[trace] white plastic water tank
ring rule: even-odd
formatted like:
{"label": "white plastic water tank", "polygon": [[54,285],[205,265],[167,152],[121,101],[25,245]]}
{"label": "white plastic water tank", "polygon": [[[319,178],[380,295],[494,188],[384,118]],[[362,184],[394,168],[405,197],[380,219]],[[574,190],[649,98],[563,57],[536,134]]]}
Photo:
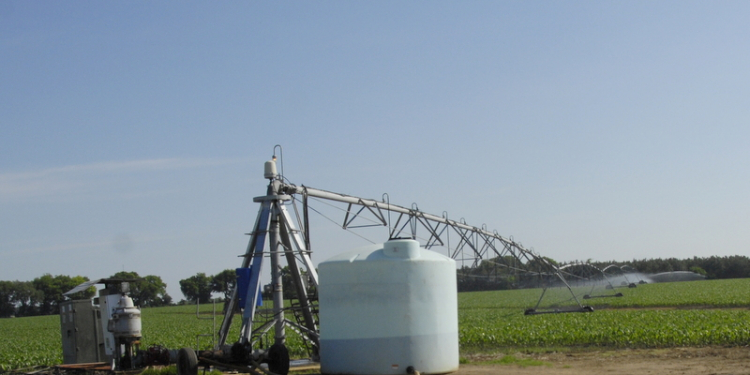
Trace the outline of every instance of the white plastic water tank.
{"label": "white plastic water tank", "polygon": [[319,303],[321,372],[325,374],[406,374],[410,368],[423,374],[441,374],[457,371],[459,366],[456,275],[455,261],[430,250],[420,249],[418,241],[397,239],[338,255],[319,264]]}

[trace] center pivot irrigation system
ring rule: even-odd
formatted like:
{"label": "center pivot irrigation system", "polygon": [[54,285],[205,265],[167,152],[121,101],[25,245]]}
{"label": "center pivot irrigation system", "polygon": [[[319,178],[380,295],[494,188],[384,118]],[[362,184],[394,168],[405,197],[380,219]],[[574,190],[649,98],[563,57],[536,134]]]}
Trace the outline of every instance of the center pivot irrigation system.
{"label": "center pivot irrigation system", "polygon": [[615,287],[603,271],[597,267],[589,263],[575,262],[559,267],[559,271],[569,278],[571,286],[590,287],[589,291],[583,295],[583,299],[618,297],[623,297],[623,293],[607,294],[593,294],[598,286],[604,286],[606,290],[613,290]]}
{"label": "center pivot irrigation system", "polygon": [[[269,180],[266,195],[253,198],[260,207],[238,274],[245,274],[245,282],[239,281],[225,307],[225,313],[218,335],[218,341],[214,350],[196,352],[189,348],[183,348],[178,355],[178,367],[180,374],[195,374],[199,365],[250,366],[252,370],[261,363],[267,363],[270,371],[277,374],[286,374],[289,368],[289,353],[286,346],[286,329],[294,331],[301,337],[312,360],[319,360],[318,302],[317,297],[318,276],[311,258],[309,211],[319,212],[310,206],[311,201],[328,205],[337,204],[344,215],[339,225],[346,230],[357,228],[379,226],[388,228],[389,238],[410,238],[418,241],[426,249],[443,249],[466,270],[474,269],[483,264],[490,267],[494,276],[511,280],[516,287],[541,287],[543,291],[535,307],[525,310],[527,315],[564,312],[591,312],[592,308],[581,304],[562,272],[548,260],[511,239],[500,236],[497,232],[467,224],[463,219],[456,221],[448,218],[445,212],[440,216],[421,212],[415,204],[410,208],[391,204],[386,193],[381,201],[357,197],[289,183],[283,176],[283,159],[280,173],[276,170],[276,145],[273,158],[265,163],[264,177]],[[550,310],[539,310],[540,304],[548,289],[553,287],[567,289],[571,297],[567,305]],[[259,305],[262,295],[261,276],[267,258],[270,263],[270,293],[272,297],[272,309],[262,309]],[[282,257],[286,262],[296,297],[285,308],[283,288]],[[238,307],[243,312],[239,338],[234,344],[228,344],[232,322]],[[273,340],[265,339],[273,327]]]}

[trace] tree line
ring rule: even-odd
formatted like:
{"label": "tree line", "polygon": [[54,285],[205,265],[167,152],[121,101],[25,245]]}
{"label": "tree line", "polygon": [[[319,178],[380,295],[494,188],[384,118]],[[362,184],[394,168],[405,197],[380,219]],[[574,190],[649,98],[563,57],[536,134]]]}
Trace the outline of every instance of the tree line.
{"label": "tree line", "polygon": [[[45,274],[30,281],[0,281],[0,317],[48,315],[60,314],[60,304],[66,300],[89,299],[96,295],[96,287],[92,286],[83,291],[67,296],[63,294],[85,282],[90,281],[89,277]],[[172,298],[166,293],[166,285],[159,276],[150,275],[142,277],[135,272],[119,272],[109,277],[120,279],[138,279],[138,281],[130,282],[130,295],[136,305],[146,307],[168,305],[172,303]]]}
{"label": "tree line", "polygon": [[[613,264],[620,266],[629,266],[644,274],[656,274],[665,272],[690,271],[703,275],[711,279],[750,278],[750,257],[737,255],[735,256],[726,256],[696,257],[683,259],[671,258],[663,259],[659,258],[653,259],[636,259],[629,261],[612,261],[598,262],[589,260],[582,263],[589,263],[601,269]],[[532,282],[526,282],[517,274],[511,274],[507,270],[496,267],[497,263],[509,263],[496,259],[483,260],[478,267],[462,267],[458,269],[458,291],[500,290],[514,289],[538,286]],[[544,258],[554,265],[565,265],[549,258]]]}
{"label": "tree line", "polygon": [[[59,314],[59,305],[67,299],[86,299],[94,297],[97,289],[93,286],[84,291],[65,297],[64,293],[89,280],[88,277],[45,274],[30,281],[0,281],[0,317],[46,315]],[[720,257],[716,256],[706,257],[631,260],[622,262],[614,261],[600,262],[586,261],[602,269],[609,265],[629,266],[644,274],[680,271],[691,271],[704,275],[708,279],[750,278],[750,257],[737,255]],[[494,266],[498,261],[491,259],[482,262],[477,268],[463,267],[458,269],[458,291],[464,291],[513,289],[534,286],[526,283],[517,276],[505,275]],[[179,281],[181,290],[186,300],[180,303],[209,302],[215,293],[219,293],[221,300],[228,300],[236,284],[236,274],[234,269],[228,269],[211,276],[200,273]],[[136,305],[142,307],[154,307],[175,304],[172,298],[166,291],[167,284],[157,275],[140,276],[135,272],[119,272],[109,277],[123,279],[139,279],[130,283],[130,295]],[[283,286],[285,298],[295,298],[296,294],[287,267],[282,272]],[[553,264],[559,264],[554,259],[546,259]]]}
{"label": "tree line", "polygon": [[[46,274],[31,281],[0,281],[0,317],[46,315],[59,313],[59,305],[64,299],[63,293],[84,282],[89,281],[88,277],[80,276],[72,276]],[[90,298],[94,292],[92,287],[91,290],[82,291],[70,297],[76,298]]]}
{"label": "tree line", "polygon": [[195,275],[179,281],[180,288],[187,301],[192,302],[200,301],[201,302],[207,302],[211,300],[213,293],[218,293],[222,295],[224,300],[229,299],[236,283],[236,271],[233,269],[227,269],[215,275],[209,276],[204,273],[198,273]]}
{"label": "tree line", "polygon": [[691,271],[704,275],[708,279],[750,278],[750,259],[746,256],[734,255],[736,256],[726,256],[696,257],[684,259],[671,258],[663,259],[645,259],[620,262],[613,261],[607,262],[589,262],[601,269],[611,264],[616,264],[622,266],[626,265],[634,268],[640,272],[646,274],[654,274],[666,272],[685,271]]}
{"label": "tree line", "polygon": [[[60,304],[66,300],[89,299],[95,297],[97,288],[92,286],[83,291],[67,296],[63,294],[85,282],[90,281],[89,277],[45,274],[30,281],[0,281],[0,317],[16,317],[60,314]],[[145,307],[155,307],[175,304],[172,298],[166,291],[167,284],[158,276],[154,275],[141,276],[135,272],[123,272],[114,273],[109,279],[133,279],[138,280],[129,282],[129,294],[136,306]],[[203,273],[199,273],[186,279],[180,280],[181,290],[188,302],[194,302],[198,300],[206,302],[210,301],[213,293],[221,293],[224,299],[228,298],[236,283],[235,270],[228,269],[210,277]]]}
{"label": "tree line", "polygon": [[[208,276],[204,273],[198,273],[195,275],[179,281],[181,290],[187,301],[192,302],[198,301],[207,302],[211,300],[213,293],[217,293],[221,296],[219,299],[225,301],[229,299],[237,281],[236,270],[232,269],[227,269],[213,276]],[[285,299],[296,298],[296,293],[289,268],[290,267],[286,266],[281,269],[282,286]],[[262,298],[267,299],[271,299],[270,294],[262,290]],[[303,279],[306,275],[306,271],[302,270]]]}

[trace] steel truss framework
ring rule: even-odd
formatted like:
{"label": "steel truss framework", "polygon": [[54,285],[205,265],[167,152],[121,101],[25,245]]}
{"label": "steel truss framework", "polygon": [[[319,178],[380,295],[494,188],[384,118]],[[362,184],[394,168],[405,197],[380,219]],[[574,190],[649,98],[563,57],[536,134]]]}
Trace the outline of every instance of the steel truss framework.
{"label": "steel truss framework", "polygon": [[[415,204],[408,208],[392,204],[386,199],[379,201],[361,198],[308,187],[288,184],[283,186],[285,194],[301,196],[306,223],[309,197],[344,203],[346,206],[341,224],[342,229],[349,229],[373,226],[384,226],[389,228],[389,238],[401,238],[406,237],[419,240],[424,248],[434,250],[439,247],[448,249],[450,257],[461,263],[466,261],[469,265],[458,271],[479,270],[480,272],[459,272],[459,277],[488,277],[496,279],[511,279],[517,287],[545,287],[562,286],[571,289],[565,277],[556,266],[543,257],[512,239],[503,237],[496,231],[489,232],[485,226],[479,227],[468,225],[464,219],[457,221],[449,219],[445,212],[439,216],[420,211]],[[571,295],[579,309],[583,307],[571,290]]]}
{"label": "steel truss framework", "polygon": [[617,297],[623,297],[623,293],[603,294],[595,294],[595,291],[601,293],[597,288],[603,288],[606,290],[613,290],[614,286],[604,272],[597,267],[589,263],[575,262],[559,267],[560,272],[564,274],[570,281],[571,286],[576,287],[586,288],[590,287],[590,290],[583,295],[583,299]]}
{"label": "steel truss framework", "polygon": [[602,270],[604,274],[615,276],[620,276],[625,280],[622,282],[622,286],[626,286],[630,288],[635,288],[637,287],[636,283],[629,279],[626,275],[630,274],[632,278],[634,275],[638,280],[638,284],[644,284],[646,283],[638,274],[637,270],[627,265],[620,266],[615,264],[612,264],[607,266]]}
{"label": "steel truss framework", "polygon": [[[310,257],[308,202],[311,198],[342,203],[346,206],[341,228],[348,229],[375,226],[388,227],[390,239],[407,237],[418,240],[427,250],[445,246],[454,260],[470,263],[469,270],[484,268],[496,278],[506,278],[521,287],[543,287],[542,295],[534,308],[527,310],[527,314],[554,312],[562,311],[537,311],[548,287],[566,287],[576,305],[565,311],[593,311],[590,307],[581,304],[560,270],[546,259],[513,240],[486,229],[469,225],[462,219],[458,221],[448,219],[446,212],[439,216],[423,212],[414,205],[410,208],[391,204],[387,199],[376,201],[283,182],[283,177],[271,178],[266,196],[257,197],[253,200],[261,205],[242,263],[242,268],[250,268],[250,280],[245,300],[240,337],[236,345],[255,348],[260,336],[275,326],[274,343],[284,344],[286,326],[301,334],[309,344],[313,358],[317,356],[318,341],[316,294],[318,282],[317,274]],[[256,301],[260,298],[260,277],[265,257],[270,260],[274,307],[271,320],[263,322],[257,321]],[[282,279],[280,261],[283,255],[286,259],[299,302],[294,310],[297,321],[286,320],[283,305]],[[238,299],[238,288],[234,289],[220,329],[217,347],[224,347]],[[302,212],[298,212],[295,201],[302,201]],[[287,208],[291,204],[294,208],[294,217]],[[392,214],[396,218],[391,225]]]}

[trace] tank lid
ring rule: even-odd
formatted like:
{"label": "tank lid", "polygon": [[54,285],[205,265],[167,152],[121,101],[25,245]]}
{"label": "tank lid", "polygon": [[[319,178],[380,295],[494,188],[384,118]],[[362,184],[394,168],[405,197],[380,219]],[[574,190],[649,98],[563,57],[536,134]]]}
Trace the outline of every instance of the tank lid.
{"label": "tank lid", "polygon": [[412,259],[419,258],[420,252],[419,242],[411,239],[394,239],[388,241],[383,244],[383,254],[389,257]]}

